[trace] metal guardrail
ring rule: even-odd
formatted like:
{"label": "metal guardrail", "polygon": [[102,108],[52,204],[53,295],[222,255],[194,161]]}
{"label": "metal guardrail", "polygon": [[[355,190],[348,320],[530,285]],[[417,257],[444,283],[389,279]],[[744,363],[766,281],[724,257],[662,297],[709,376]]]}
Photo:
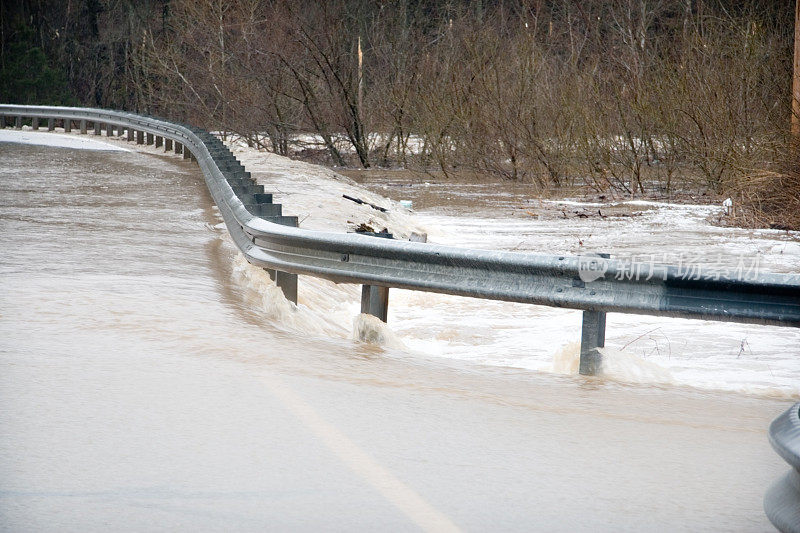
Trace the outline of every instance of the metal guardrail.
{"label": "metal guardrail", "polygon": [[[360,235],[310,231],[297,228],[297,218],[284,216],[281,209],[216,137],[195,127],[129,113],[82,108],[0,105],[0,127],[5,127],[9,116],[18,128],[29,118],[35,129],[43,118],[51,131],[58,119],[68,131],[76,121],[84,134],[91,123],[95,134],[127,134],[128,140],[160,146],[196,159],[234,242],[249,261],[268,270],[289,299],[297,303],[297,274],[306,274],[341,282],[362,284],[362,311],[386,320],[389,287],[400,288],[583,310],[580,373],[595,374],[601,364],[598,348],[604,345],[606,312],[614,312],[800,327],[800,275],[761,274],[752,279],[713,274],[688,273],[679,267],[624,262],[603,257],[575,257],[464,249],[426,243],[397,241]],[[765,511],[772,522],[784,532],[800,532],[800,403],[779,417],[770,428],[770,439],[777,452],[794,468],[771,487],[765,498]]]}
{"label": "metal guardrail", "polygon": [[769,440],[775,450],[792,468],[789,472],[772,484],[765,495],[764,502],[764,508],[768,518],[777,529],[784,533],[800,533],[800,402],[791,407],[772,422],[769,429]]}
{"label": "metal guardrail", "polygon": [[[692,275],[679,267],[627,262],[597,257],[576,257],[465,249],[424,243],[372,238],[368,236],[304,230],[296,227],[296,218],[283,216],[280,208],[216,137],[198,128],[130,113],[83,108],[0,105],[0,116],[4,127],[9,116],[20,127],[23,119],[46,120],[51,130],[55,120],[62,120],[67,128],[79,121],[82,132],[90,122],[96,134],[114,127],[127,130],[128,139],[157,144],[161,136],[185,147],[202,169],[206,183],[234,241],[250,263],[272,270],[289,298],[296,300],[296,282],[289,275],[306,274],[341,282],[362,284],[368,287],[391,287],[585,310],[583,336],[587,348],[585,370],[595,372],[597,363],[588,352],[604,343],[605,313],[613,312],[800,327],[800,274],[763,274],[750,278],[715,275]],[[378,290],[365,290],[364,309],[378,315],[388,300]]]}

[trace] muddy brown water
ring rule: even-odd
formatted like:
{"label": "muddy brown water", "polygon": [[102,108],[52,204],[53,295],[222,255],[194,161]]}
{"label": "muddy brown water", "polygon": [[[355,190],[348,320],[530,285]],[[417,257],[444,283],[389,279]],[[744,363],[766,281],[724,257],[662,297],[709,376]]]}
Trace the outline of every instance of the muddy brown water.
{"label": "muddy brown water", "polygon": [[[427,358],[348,340],[298,334],[268,319],[231,277],[233,251],[215,227],[219,222],[196,166],[171,157],[0,144],[0,522],[3,530],[156,530],[371,529],[414,530],[431,524],[421,501],[465,530],[632,531],[769,531],[760,503],[767,485],[786,469],[766,441],[766,425],[790,403],[774,398],[670,386],[635,385]],[[411,198],[424,206],[425,195]]]}

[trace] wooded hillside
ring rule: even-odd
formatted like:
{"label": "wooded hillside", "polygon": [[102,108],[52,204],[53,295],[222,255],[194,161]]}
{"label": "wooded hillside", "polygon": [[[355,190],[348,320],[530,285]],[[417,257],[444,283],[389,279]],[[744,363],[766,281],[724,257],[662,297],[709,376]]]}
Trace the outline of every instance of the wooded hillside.
{"label": "wooded hillside", "polygon": [[705,190],[730,195],[760,209],[759,224],[798,226],[800,187],[790,136],[794,3],[763,0],[621,0],[584,2],[576,0],[399,0],[395,1],[333,0],[324,2],[237,0],[27,0],[2,3],[2,53],[0,99],[10,103],[69,103],[130,110],[184,120],[211,129],[237,133],[256,145],[288,156],[309,148],[306,141],[315,139],[326,162],[338,165],[404,167],[423,171],[496,176],[530,182],[541,188],[581,184],[625,194],[663,194]]}

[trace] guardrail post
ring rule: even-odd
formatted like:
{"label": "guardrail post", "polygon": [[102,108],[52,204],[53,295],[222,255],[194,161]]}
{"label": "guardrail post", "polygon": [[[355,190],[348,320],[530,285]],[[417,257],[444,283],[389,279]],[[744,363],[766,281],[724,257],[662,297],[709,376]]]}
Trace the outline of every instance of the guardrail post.
{"label": "guardrail post", "polygon": [[276,284],[283,292],[286,299],[297,305],[298,293],[298,275],[275,270],[275,278]]}
{"label": "guardrail post", "polygon": [[177,154],[181,154],[183,151],[183,146],[181,142],[175,141],[174,145],[174,153]]}
{"label": "guardrail post", "polygon": [[139,130],[135,130],[136,144],[139,145],[144,144],[144,132]]}
{"label": "guardrail post", "polygon": [[164,138],[161,136],[155,136],[155,147],[158,148],[162,146],[163,144]]}
{"label": "guardrail post", "polygon": [[388,311],[388,305],[389,287],[370,285],[362,285],[361,309],[361,313],[373,315],[382,321],[387,323]]}
{"label": "guardrail post", "polygon": [[53,118],[48,118],[48,131],[53,131],[55,127],[55,119]]}
{"label": "guardrail post", "polygon": [[602,311],[583,311],[579,371],[581,375],[595,375],[599,372],[602,361],[602,357],[597,348],[604,347],[605,339],[606,317],[606,313]]}
{"label": "guardrail post", "polygon": [[33,117],[32,120],[32,129],[34,130],[38,130],[39,128],[39,118],[37,117]]}
{"label": "guardrail post", "polygon": [[82,134],[86,134],[87,132],[87,125],[86,120],[82,119],[79,124],[80,126],[80,133]]}
{"label": "guardrail post", "polygon": [[173,148],[173,140],[169,138],[165,138],[164,141],[164,151],[167,152],[172,150]]}
{"label": "guardrail post", "polygon": [[147,145],[153,145],[154,143],[154,135],[151,133],[146,133],[145,136]]}
{"label": "guardrail post", "polygon": [[107,124],[106,125],[106,133],[107,137],[112,137],[114,133],[113,126],[113,125],[109,123]]}
{"label": "guardrail post", "polygon": [[67,133],[71,132],[71,129],[72,123],[71,119],[63,119],[63,127],[65,132]]}
{"label": "guardrail post", "polygon": [[183,147],[183,159],[191,159],[192,155],[191,156],[191,151],[187,149],[185,145]]}
{"label": "guardrail post", "polygon": [[296,305],[298,296],[298,276],[295,274],[288,273],[272,269],[265,269],[265,270],[269,276],[283,292],[285,298]]}
{"label": "guardrail post", "polygon": [[131,142],[135,140],[134,137],[135,133],[133,129],[129,127],[127,129],[127,141]]}
{"label": "guardrail post", "polygon": [[[606,312],[602,311],[588,310],[584,310],[582,316],[582,325],[579,372],[582,375],[596,375],[600,370],[602,363],[602,356],[597,349],[604,347],[605,343],[606,317]],[[600,252],[599,256],[606,259],[610,258],[610,254]]]}

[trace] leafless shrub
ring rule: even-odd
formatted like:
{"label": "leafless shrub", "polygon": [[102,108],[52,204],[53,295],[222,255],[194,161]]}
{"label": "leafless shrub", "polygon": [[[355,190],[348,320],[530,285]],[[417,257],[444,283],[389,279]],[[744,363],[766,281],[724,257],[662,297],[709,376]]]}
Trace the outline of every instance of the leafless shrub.
{"label": "leafless shrub", "polygon": [[[541,189],[585,184],[594,189],[627,195],[666,195],[690,190],[737,196],[772,221],[781,205],[795,205],[796,193],[786,134],[791,110],[792,5],[761,0],[614,0],[607,2],[580,2],[572,0],[478,0],[370,2],[363,0],[304,2],[293,0],[183,0],[116,3],[100,9],[92,3],[81,18],[70,5],[41,0],[50,9],[39,16],[40,34],[61,26],[70,32],[67,42],[53,41],[50,52],[64,58],[76,91],[94,90],[94,99],[82,96],[86,103],[119,101],[96,95],[125,86],[124,104],[138,110],[181,118],[218,131],[233,132],[254,145],[289,156],[308,148],[310,138],[334,165],[402,166],[421,171],[472,174],[528,182]],[[124,70],[117,77],[102,60],[90,66],[87,44],[77,36],[87,32],[102,43],[101,52],[117,45]]]}

